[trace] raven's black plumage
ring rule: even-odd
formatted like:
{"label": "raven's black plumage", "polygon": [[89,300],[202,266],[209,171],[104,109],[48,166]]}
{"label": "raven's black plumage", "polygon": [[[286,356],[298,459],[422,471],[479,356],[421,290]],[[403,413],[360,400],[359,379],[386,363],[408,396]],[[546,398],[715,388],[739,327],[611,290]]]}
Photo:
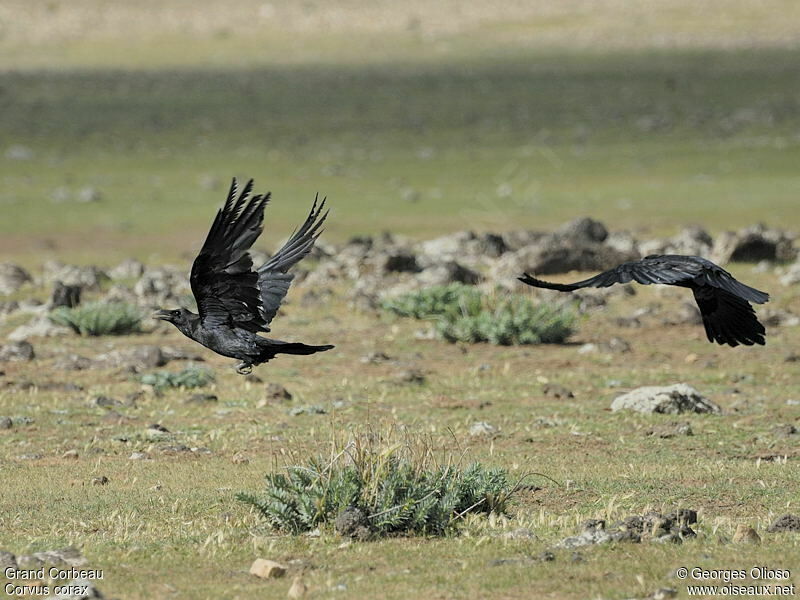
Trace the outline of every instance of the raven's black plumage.
{"label": "raven's black plumage", "polygon": [[248,251],[262,231],[264,209],[270,198],[270,194],[251,196],[253,180],[248,181],[239,195],[235,178],[225,203],[218,212],[204,243],[192,266],[190,281],[199,315],[184,309],[159,311],[155,317],[171,322],[185,335],[218,353],[242,361],[236,369],[241,373],[249,372],[252,366],[268,361],[277,354],[309,354],[334,348],[330,345],[312,346],[260,337],[257,333],[270,331],[269,326],[286,294],[294,276],[288,270],[308,254],[321,232],[320,228],[329,213],[323,213],[325,199],[318,206],[316,198],[305,222],[287,241],[282,248],[256,271]]}
{"label": "raven's black plumage", "polygon": [[633,281],[643,284],[665,284],[691,288],[698,305],[709,341],[732,346],[760,344],[765,345],[765,329],[758,320],[750,302],[761,304],[769,300],[768,294],[741,283],[725,270],[707,259],[695,256],[671,255],[650,255],[641,260],[627,262],[588,279],[570,284],[560,284],[541,281],[526,273],[519,280],[531,286],[560,291],[572,291],[587,287],[607,287],[617,283],[627,283]]}

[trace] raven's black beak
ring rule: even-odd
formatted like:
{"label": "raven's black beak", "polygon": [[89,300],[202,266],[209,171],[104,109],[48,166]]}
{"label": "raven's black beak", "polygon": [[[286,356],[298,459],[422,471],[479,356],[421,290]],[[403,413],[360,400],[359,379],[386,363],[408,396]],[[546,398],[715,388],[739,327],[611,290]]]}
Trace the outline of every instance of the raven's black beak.
{"label": "raven's black beak", "polygon": [[171,321],[171,311],[165,310],[159,310],[152,315],[152,318],[167,321]]}

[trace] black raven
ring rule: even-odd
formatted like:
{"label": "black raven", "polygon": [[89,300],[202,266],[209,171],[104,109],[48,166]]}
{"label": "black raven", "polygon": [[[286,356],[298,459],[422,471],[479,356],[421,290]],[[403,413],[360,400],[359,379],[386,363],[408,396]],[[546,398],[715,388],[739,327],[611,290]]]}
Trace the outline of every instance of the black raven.
{"label": "black raven", "polygon": [[531,286],[567,292],[587,287],[607,287],[617,283],[627,283],[633,281],[643,284],[663,284],[674,285],[691,289],[698,305],[709,341],[732,346],[760,344],[765,345],[765,331],[749,302],[761,304],[769,300],[768,294],[743,284],[735,279],[731,274],[709,260],[695,256],[671,255],[650,255],[640,260],[627,262],[607,271],[585,280],[570,284],[560,284],[541,281],[525,273],[519,280]]}
{"label": "black raven", "polygon": [[153,316],[174,324],[183,334],[219,354],[241,360],[236,369],[239,374],[251,373],[252,366],[266,362],[280,354],[306,355],[331,349],[332,345],[313,346],[261,337],[257,333],[270,331],[269,325],[276,314],[295,276],[287,271],[308,254],[321,233],[320,228],[327,216],[323,211],[325,199],[318,206],[316,197],[307,220],[266,263],[255,270],[248,251],[262,231],[264,209],[270,198],[270,193],[250,197],[254,180],[249,180],[237,198],[238,186],[235,177],[224,207],[218,211],[204,244],[192,267],[190,281],[199,314],[195,314],[184,308],[173,310],[160,310]]}

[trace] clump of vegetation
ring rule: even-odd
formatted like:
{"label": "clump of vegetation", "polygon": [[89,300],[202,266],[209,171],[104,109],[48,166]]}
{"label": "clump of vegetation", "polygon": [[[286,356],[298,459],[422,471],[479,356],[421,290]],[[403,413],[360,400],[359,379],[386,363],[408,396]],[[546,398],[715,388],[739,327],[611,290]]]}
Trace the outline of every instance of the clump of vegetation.
{"label": "clump of vegetation", "polygon": [[577,316],[574,310],[567,307],[543,303],[534,304],[527,296],[516,294],[501,295],[484,293],[473,287],[460,284],[451,284],[447,286],[437,286],[405,294],[383,301],[382,308],[401,316],[434,320],[437,336],[451,342],[461,341],[470,343],[487,342],[500,345],[556,343],[564,342],[573,332]]}
{"label": "clump of vegetation", "polygon": [[517,491],[519,485],[512,484],[507,471],[474,463],[462,468],[453,462],[451,457],[438,463],[427,445],[419,440],[400,443],[390,439],[375,440],[375,435],[357,437],[328,459],[315,458],[302,465],[287,466],[285,471],[266,475],[266,487],[262,495],[240,493],[237,498],[255,507],[274,529],[297,534],[332,522],[345,511],[355,510],[365,516],[366,528],[371,535],[406,535],[415,534],[442,535],[453,529],[462,517],[469,513],[505,513],[512,495]]}
{"label": "clump of vegetation", "polygon": [[209,369],[200,367],[194,365],[190,365],[179,372],[158,371],[151,373],[144,374],[138,377],[139,381],[143,384],[152,386],[157,392],[167,388],[192,388],[203,387],[215,381],[214,373]]}
{"label": "clump of vegetation", "polygon": [[141,332],[141,326],[143,315],[139,308],[126,303],[112,302],[107,303],[97,302],[91,302],[70,308],[65,306],[57,308],[50,313],[49,317],[52,322],[68,327],[83,336],[126,335]]}

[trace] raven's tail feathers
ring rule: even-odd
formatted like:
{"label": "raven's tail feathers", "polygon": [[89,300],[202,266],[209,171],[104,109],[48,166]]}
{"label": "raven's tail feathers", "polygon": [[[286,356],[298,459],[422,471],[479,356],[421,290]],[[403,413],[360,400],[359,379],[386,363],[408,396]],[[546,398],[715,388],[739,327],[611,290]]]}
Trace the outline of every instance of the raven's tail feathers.
{"label": "raven's tail feathers", "polygon": [[273,358],[278,354],[308,355],[329,350],[335,347],[332,345],[309,345],[297,342],[287,342],[279,340],[262,338],[265,343],[259,344],[262,350],[258,358],[259,363],[266,362]]}

